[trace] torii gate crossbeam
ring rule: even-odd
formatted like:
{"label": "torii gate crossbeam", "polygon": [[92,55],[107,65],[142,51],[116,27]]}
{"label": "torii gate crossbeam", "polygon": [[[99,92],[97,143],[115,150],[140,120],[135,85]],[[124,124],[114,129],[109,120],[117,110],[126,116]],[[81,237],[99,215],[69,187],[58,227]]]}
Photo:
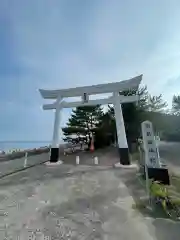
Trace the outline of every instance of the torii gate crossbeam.
{"label": "torii gate crossbeam", "polygon": [[[139,85],[142,79],[142,75],[137,76],[131,79],[119,82],[103,84],[81,87],[67,89],[53,90],[47,90],[39,89],[41,96],[45,99],[55,99],[56,101],[51,104],[47,104],[43,105],[43,110],[50,110],[55,109],[55,116],[53,136],[52,146],[51,151],[50,162],[57,162],[59,157],[59,139],[60,117],[60,113],[63,108],[72,108],[80,106],[84,106],[102,104],[112,104],[114,105],[116,124],[117,133],[119,150],[120,156],[120,163],[126,165],[130,164],[129,152],[128,147],[125,130],[123,117],[121,105],[123,103],[133,102],[138,101],[138,95],[128,96],[124,96],[119,94],[119,92],[130,90],[138,90]],[[91,95],[105,93],[111,93],[112,91],[112,96],[108,98],[103,99],[89,100],[89,96]],[[72,102],[67,102],[62,99],[69,97],[74,97],[78,96],[82,97],[82,101]]]}

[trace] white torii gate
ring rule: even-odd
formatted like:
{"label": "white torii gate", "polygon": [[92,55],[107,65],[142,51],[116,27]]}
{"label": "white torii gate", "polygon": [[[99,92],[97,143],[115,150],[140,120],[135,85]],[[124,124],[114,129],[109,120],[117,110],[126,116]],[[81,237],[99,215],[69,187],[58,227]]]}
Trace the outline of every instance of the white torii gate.
{"label": "white torii gate", "polygon": [[[55,103],[42,105],[44,110],[50,110],[55,109],[55,119],[54,124],[53,137],[51,151],[50,162],[57,162],[59,157],[59,139],[60,117],[60,113],[63,108],[72,108],[80,106],[86,106],[95,105],[102,104],[100,105],[107,104],[114,104],[115,115],[118,143],[120,158],[120,163],[125,165],[129,165],[130,163],[129,153],[125,130],[123,117],[121,105],[122,103],[126,103],[138,101],[138,95],[128,96],[124,96],[119,94],[119,92],[130,90],[137,90],[142,79],[142,75],[140,75],[125,81],[111,83],[88,86],[57,90],[47,90],[39,89],[41,96],[45,99],[56,99]],[[90,95],[102,94],[103,93],[113,93],[109,98],[93,100],[89,100]],[[79,96],[83,99],[81,101],[73,102],[67,102],[62,99],[65,98],[72,97],[76,97]]]}

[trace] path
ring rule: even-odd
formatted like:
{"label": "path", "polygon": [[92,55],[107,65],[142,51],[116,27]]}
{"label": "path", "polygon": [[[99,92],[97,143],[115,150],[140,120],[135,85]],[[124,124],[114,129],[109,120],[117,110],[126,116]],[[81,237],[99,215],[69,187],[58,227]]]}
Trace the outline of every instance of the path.
{"label": "path", "polygon": [[83,165],[76,167],[68,164],[54,167],[50,167],[43,165],[38,166],[3,179],[0,182],[0,206],[1,212],[0,220],[1,226],[0,239],[7,237],[8,240],[12,236],[18,236],[22,239],[33,239],[32,236],[40,236],[35,239],[43,239],[45,236],[50,239],[103,239],[108,239],[115,240],[120,238],[132,240],[135,236],[138,239],[151,239],[149,232],[141,217],[135,216],[132,208],[133,200],[129,193],[127,188],[121,180],[121,170],[117,170],[107,166],[91,166]]}
{"label": "path", "polygon": [[92,157],[87,154],[86,164],[75,166],[71,164],[65,164],[57,166],[47,166],[43,164],[5,178],[0,180],[0,239],[20,239],[27,240],[31,239],[46,240],[50,239],[95,240],[99,239],[108,240],[130,240],[134,239],[145,240],[170,240],[168,239],[178,240],[180,233],[180,225],[169,220],[165,219],[156,219],[141,214],[132,208],[134,202],[132,197],[134,189],[137,182],[135,170],[115,169],[111,166],[107,164],[107,159],[111,162],[115,162],[119,159],[114,152],[109,152],[103,151],[104,155],[99,153],[99,159],[102,166],[91,166]]}

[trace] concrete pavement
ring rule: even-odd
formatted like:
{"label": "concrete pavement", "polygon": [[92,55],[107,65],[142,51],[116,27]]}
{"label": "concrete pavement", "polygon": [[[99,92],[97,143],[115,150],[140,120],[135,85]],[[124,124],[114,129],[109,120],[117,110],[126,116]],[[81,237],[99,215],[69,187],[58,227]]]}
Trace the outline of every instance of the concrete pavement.
{"label": "concrete pavement", "polygon": [[[25,157],[20,158],[1,162],[0,163],[0,177],[4,175],[24,168],[24,165]],[[41,153],[41,154],[29,156],[27,158],[27,164],[26,166],[28,167],[33,165],[38,164],[45,161],[49,159],[49,154],[47,153]]]}
{"label": "concrete pavement", "polygon": [[70,165],[63,165],[54,167],[40,166],[4,179],[0,183],[0,194],[1,198],[0,205],[1,210],[0,217],[0,239],[16,239],[17,236],[20,239],[108,239],[114,240],[121,239],[154,239],[141,216],[136,215],[132,207],[133,201],[126,186],[115,173],[116,170],[110,169],[107,167],[100,167],[82,166],[74,167]]}
{"label": "concrete pavement", "polygon": [[180,225],[169,220],[165,219],[155,219],[152,217],[141,214],[137,210],[133,210],[132,205],[134,202],[134,198],[140,190],[136,186],[137,181],[136,176],[136,171],[131,169],[114,169],[109,163],[115,162],[119,160],[118,156],[113,152],[109,153],[105,151],[98,155],[102,166],[92,166],[91,163],[92,156],[87,154],[85,163],[78,166],[69,163],[57,166],[52,166],[40,165],[18,173],[0,180],[0,239],[33,239],[55,239],[92,240],[102,239],[105,240],[133,240],[131,239],[148,240],[167,240],[171,239],[175,240],[179,239],[180,230]]}

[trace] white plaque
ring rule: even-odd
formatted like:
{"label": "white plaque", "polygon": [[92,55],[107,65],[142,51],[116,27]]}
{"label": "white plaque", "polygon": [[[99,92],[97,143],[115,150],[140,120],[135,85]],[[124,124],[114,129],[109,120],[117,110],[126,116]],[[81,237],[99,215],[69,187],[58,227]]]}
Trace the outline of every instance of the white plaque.
{"label": "white plaque", "polygon": [[153,127],[151,122],[149,121],[145,121],[141,124],[142,132],[143,142],[145,154],[145,161],[148,167],[159,168],[160,168],[160,163],[156,146],[156,144],[154,136]]}
{"label": "white plaque", "polygon": [[83,104],[84,103],[88,103],[89,99],[89,95],[86,93],[84,93],[82,97]]}

